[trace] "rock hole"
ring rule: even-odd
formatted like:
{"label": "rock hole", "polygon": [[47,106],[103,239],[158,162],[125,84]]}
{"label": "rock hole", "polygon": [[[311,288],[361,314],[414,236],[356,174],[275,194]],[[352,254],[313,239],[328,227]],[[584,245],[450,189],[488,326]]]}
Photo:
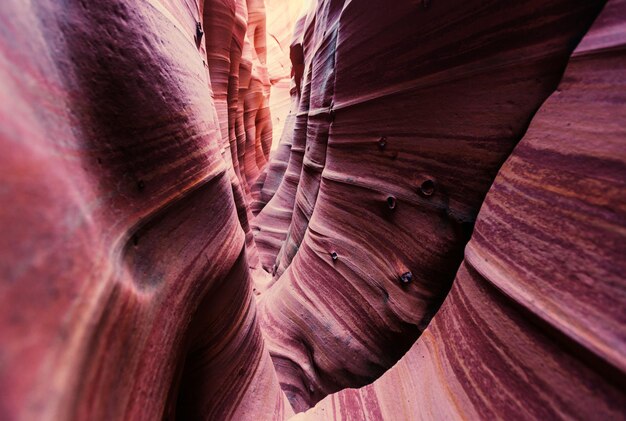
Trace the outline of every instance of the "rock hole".
{"label": "rock hole", "polygon": [[435,183],[432,179],[428,179],[424,181],[423,181],[421,185],[420,186],[420,192],[425,196],[430,196],[434,193],[435,189]]}
{"label": "rock hole", "polygon": [[412,274],[410,271],[407,271],[400,276],[400,282],[404,285],[406,285],[412,282],[413,275]]}
{"label": "rock hole", "polygon": [[196,43],[198,44],[198,48],[199,47],[204,33],[202,27],[201,22],[197,22],[196,27]]}
{"label": "rock hole", "polygon": [[384,136],[379,139],[378,144],[379,149],[382,151],[385,149],[387,141],[387,138]]}

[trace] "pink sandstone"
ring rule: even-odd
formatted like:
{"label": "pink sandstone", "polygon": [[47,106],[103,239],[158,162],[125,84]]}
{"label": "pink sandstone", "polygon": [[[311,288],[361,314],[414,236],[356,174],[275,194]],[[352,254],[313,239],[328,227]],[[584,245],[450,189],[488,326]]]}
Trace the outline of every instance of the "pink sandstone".
{"label": "pink sandstone", "polygon": [[626,419],[626,0],[526,0],[522,1],[362,0],[111,0],[101,1],[6,0],[0,8],[0,401],[1,420],[233,419],[294,420],[503,419]]}

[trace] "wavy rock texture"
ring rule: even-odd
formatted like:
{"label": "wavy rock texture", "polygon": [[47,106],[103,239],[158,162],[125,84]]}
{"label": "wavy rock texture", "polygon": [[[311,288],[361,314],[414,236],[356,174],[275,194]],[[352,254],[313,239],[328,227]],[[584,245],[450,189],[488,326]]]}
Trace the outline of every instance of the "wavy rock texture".
{"label": "wavy rock texture", "polygon": [[311,89],[310,80],[310,74],[304,74],[305,65],[310,59],[310,45],[314,43],[312,24],[315,18],[315,9],[311,8],[305,18],[299,20],[290,49],[290,55],[293,65],[297,96],[293,99],[298,103],[291,140],[289,159],[281,181],[274,194],[254,221],[253,228],[258,245],[261,263],[264,269],[275,274],[276,257],[285,238],[291,221],[296,191],[300,178],[304,149],[306,144],[308,113]]}
{"label": "wavy rock texture", "polygon": [[[229,125],[229,120],[235,117],[238,104],[233,97],[229,97],[229,85],[233,85],[232,90],[239,92],[238,80],[238,64],[241,60],[242,49],[236,47],[237,43],[242,43],[241,35],[247,26],[246,15],[247,10],[245,2],[241,0],[209,1],[202,10],[203,17],[202,28],[206,31],[204,44],[200,41],[200,47],[205,47],[214,102],[221,137],[222,155],[228,168],[240,223],[246,235],[246,247],[249,261],[252,267],[258,266],[258,257],[250,225],[252,216],[244,188],[245,179],[242,177],[237,150],[236,138],[232,137]],[[230,108],[236,112],[229,112]],[[229,106],[230,101],[235,103]],[[233,70],[233,64],[237,67]]]}
{"label": "wavy rock texture", "polygon": [[[287,116],[291,108],[292,98],[291,94],[292,66],[290,58],[290,45],[295,32],[294,27],[296,22],[303,12],[309,0],[266,0],[268,60],[267,65],[271,84],[270,107],[272,111],[272,127],[274,139],[281,139]],[[278,142],[274,142],[272,149],[277,147]],[[286,131],[291,132],[292,128]]]}
{"label": "wavy rock texture", "polygon": [[326,399],[299,419],[371,420],[386,419],[623,419],[626,412],[626,322],[624,281],[626,246],[626,185],[626,79],[622,70],[626,67],[626,23],[617,17],[626,15],[626,1],[611,1],[574,53],[560,85],[538,112],[524,137],[500,171],[480,211],[475,230],[449,296],[429,328],[401,361],[380,379],[363,389],[346,390]]}
{"label": "wavy rock texture", "polygon": [[[0,145],[1,201],[0,220],[3,229],[0,295],[0,419],[121,419],[198,418],[269,419],[290,414],[259,329],[244,248],[244,233],[237,218],[233,189],[237,185],[228,159],[225,124],[217,124],[224,115],[224,92],[227,67],[214,45],[230,45],[229,38],[211,40],[207,57],[203,53],[202,13],[192,3],[107,1],[95,5],[82,1],[38,2],[9,1],[2,4],[0,80]],[[215,2],[205,9],[232,15],[232,3],[219,7]],[[203,61],[222,73],[209,76]],[[216,109],[208,86],[215,86]]]}
{"label": "wavy rock texture", "polygon": [[[284,238],[276,263],[278,280],[260,298],[262,325],[284,390],[296,410],[306,409],[329,393],[370,383],[399,360],[423,331],[448,292],[458,268],[477,213],[497,171],[522,136],[534,112],[556,86],[570,53],[601,6],[601,2],[531,1],[521,3],[483,2],[445,3],[319,1],[304,28],[304,77],[289,166],[282,184],[255,222],[263,267],[267,268],[278,241]],[[284,237],[273,234],[284,229],[287,222],[291,223]]]}
{"label": "wavy rock texture", "polygon": [[243,105],[243,121],[245,133],[245,143],[240,153],[240,165],[243,166],[247,185],[252,187],[265,164],[270,150],[272,136],[268,97],[270,83],[266,63],[265,21],[264,4],[262,0],[249,0],[247,32],[243,50],[244,57],[248,60],[251,67],[249,77],[240,84],[240,99]]}
{"label": "wavy rock texture", "polygon": [[[0,420],[200,419],[281,420],[310,408],[300,419],[626,419],[626,193],[626,0],[610,0],[587,34],[604,0],[443,1],[283,0],[110,0],[102,1],[6,0],[0,9],[0,252]],[[273,124],[285,124],[272,155]]]}
{"label": "wavy rock texture", "polygon": [[299,182],[296,194],[292,217],[287,236],[281,247],[277,259],[275,277],[279,277],[290,263],[297,252],[314,209],[321,182],[321,173],[324,168],[330,124],[332,120],[331,109],[334,91],[335,65],[335,56],[339,18],[344,2],[335,0],[331,2],[322,2],[319,9],[316,13],[315,26],[315,33],[323,33],[322,39],[316,41],[317,45],[313,47],[316,51],[309,65],[311,77],[311,95],[309,101],[309,111],[307,123],[306,142],[306,149]]}
{"label": "wavy rock texture", "polygon": [[[304,0],[273,0],[266,2],[267,24],[267,41],[268,49],[267,72],[270,84],[269,97],[264,104],[271,109],[271,134],[273,138],[282,139],[283,129],[287,123],[288,129],[285,137],[290,138],[289,134],[292,129],[291,117],[292,87],[291,79],[290,42],[294,28],[294,24],[303,8]],[[276,169],[282,167],[281,161],[289,157],[289,150],[285,151],[286,141],[281,141],[281,151],[272,156],[272,165],[266,165],[252,188],[254,199],[251,205],[251,209],[254,215],[258,214],[271,198],[265,186],[267,176],[271,172],[269,186],[278,183],[284,172],[276,173]],[[272,150],[276,149],[278,141],[273,143]],[[268,142],[272,144],[271,137]]]}

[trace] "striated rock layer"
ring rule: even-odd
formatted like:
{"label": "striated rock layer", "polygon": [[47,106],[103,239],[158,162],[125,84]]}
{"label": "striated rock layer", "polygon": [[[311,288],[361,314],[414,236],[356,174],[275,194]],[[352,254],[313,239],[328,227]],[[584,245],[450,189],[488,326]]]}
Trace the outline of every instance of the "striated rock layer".
{"label": "striated rock layer", "polygon": [[119,0],[91,4],[82,1],[56,2],[43,0],[34,2],[8,1],[1,8],[0,121],[1,226],[0,297],[0,419],[182,419],[269,419],[290,414],[259,329],[244,244],[244,235],[235,204],[248,206],[238,188],[250,173],[237,177],[227,131],[225,94],[237,77],[229,69],[229,46],[242,39],[211,26],[222,24],[246,28],[247,16],[232,13],[245,10],[245,3],[204,4],[204,12],[188,2],[132,1]]}
{"label": "striated rock layer", "polygon": [[388,419],[624,419],[626,408],[626,321],[624,281],[626,246],[623,230],[626,225],[626,79],[622,70],[626,67],[626,22],[615,19],[626,14],[626,2],[611,0],[574,53],[559,86],[534,117],[528,131],[500,171],[483,204],[473,234],[449,296],[427,330],[401,361],[380,379],[365,388],[345,390],[326,399],[299,419],[371,420]]}
{"label": "striated rock layer", "polygon": [[262,420],[302,419],[626,419],[626,57],[626,0],[421,1],[303,0],[110,0],[102,1],[5,0],[0,11],[0,280],[0,420],[219,419]]}
{"label": "striated rock layer", "polygon": [[313,42],[313,31],[311,25],[315,17],[314,13],[315,9],[310,9],[307,15],[298,21],[290,49],[290,55],[294,70],[293,74],[297,94],[293,99],[294,103],[292,109],[297,110],[293,124],[293,131],[291,135],[287,165],[279,185],[266,205],[256,218],[254,222],[255,239],[259,244],[260,257],[263,268],[274,275],[276,271],[275,265],[276,257],[290,225],[297,187],[300,179],[304,149],[306,144],[308,113],[311,89],[310,80],[310,72],[304,73],[306,66],[311,57],[311,51],[309,47]]}
{"label": "striated rock layer", "polygon": [[304,29],[305,66],[299,116],[305,128],[296,123],[289,165],[282,184],[254,224],[262,229],[257,235],[263,267],[269,266],[265,232],[288,227],[275,263],[277,280],[259,299],[262,323],[281,384],[296,410],[303,410],[332,392],[369,383],[397,362],[424,330],[446,296],[459,266],[478,210],[497,172],[523,134],[534,112],[555,88],[569,56],[603,2],[555,0],[517,3],[481,2],[419,4],[411,2],[363,2],[319,1]]}

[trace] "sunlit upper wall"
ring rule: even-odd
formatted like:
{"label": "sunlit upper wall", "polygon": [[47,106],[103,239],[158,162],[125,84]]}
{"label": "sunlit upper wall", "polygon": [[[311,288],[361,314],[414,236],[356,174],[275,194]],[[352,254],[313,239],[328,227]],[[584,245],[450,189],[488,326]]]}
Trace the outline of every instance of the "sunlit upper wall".
{"label": "sunlit upper wall", "polygon": [[295,23],[298,18],[309,6],[311,0],[266,0],[267,36],[267,63],[269,75],[272,84],[270,100],[273,128],[273,138],[272,151],[276,147],[282,134],[284,122],[290,106],[290,97],[289,93],[291,65],[289,57],[289,47]]}

